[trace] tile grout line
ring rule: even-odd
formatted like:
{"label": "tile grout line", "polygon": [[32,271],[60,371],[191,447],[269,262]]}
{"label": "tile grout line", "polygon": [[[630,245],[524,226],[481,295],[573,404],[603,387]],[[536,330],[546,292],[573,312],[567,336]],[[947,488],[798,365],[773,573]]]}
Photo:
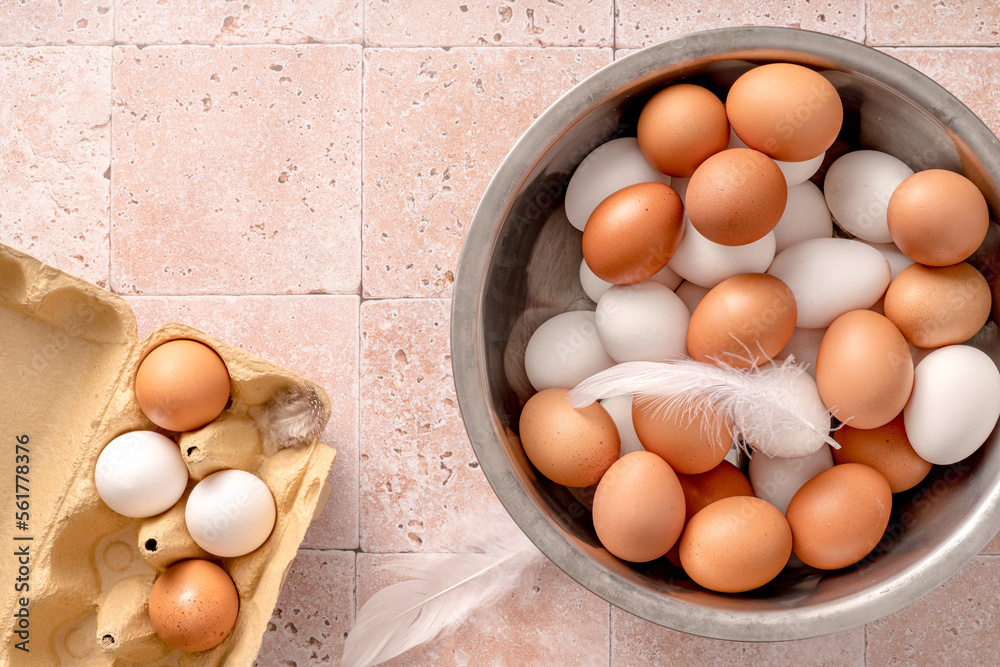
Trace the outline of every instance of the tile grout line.
{"label": "tile grout line", "polygon": [[113,205],[115,169],[115,143],[114,120],[115,97],[114,92],[115,72],[114,41],[115,19],[117,11],[117,0],[112,3],[112,43],[109,47],[109,119],[108,123],[109,131],[108,198],[108,269],[107,288],[109,292],[116,293],[112,279],[113,273]]}

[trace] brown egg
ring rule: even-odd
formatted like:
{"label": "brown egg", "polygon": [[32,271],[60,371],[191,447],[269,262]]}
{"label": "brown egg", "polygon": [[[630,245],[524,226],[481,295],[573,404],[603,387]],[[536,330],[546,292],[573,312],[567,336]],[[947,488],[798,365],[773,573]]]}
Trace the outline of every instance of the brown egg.
{"label": "brown egg", "polygon": [[841,447],[833,450],[834,459],[838,464],[851,462],[865,464],[877,470],[888,480],[892,494],[912,488],[925,478],[933,465],[921,458],[913,449],[906,435],[902,413],[887,424],[873,429],[858,429],[845,425],[835,431],[834,438]]}
{"label": "brown egg", "polygon": [[214,420],[225,408],[230,396],[230,377],[224,362],[211,347],[195,340],[179,339],[160,344],[147,354],[140,364],[135,377],[134,387],[139,407],[148,419],[158,426],[167,430],[179,432],[195,430]]}
{"label": "brown egg", "polygon": [[734,276],[723,281],[709,291],[692,313],[687,332],[687,344],[689,355],[694,359],[708,363],[719,361],[738,368],[749,368],[768,361],[784,348],[793,334],[797,317],[797,306],[792,292],[783,281],[768,274],[748,273]]}
{"label": "brown egg", "polygon": [[945,266],[962,262],[973,254],[985,239],[989,224],[989,210],[983,194],[969,179],[957,173],[940,169],[930,169],[914,173],[899,184],[890,197],[886,212],[889,231],[893,240],[902,252],[919,263],[934,266]]}
{"label": "brown egg", "polygon": [[732,148],[715,154],[704,161],[693,174],[687,187],[685,203],[691,224],[710,241],[727,246],[745,245],[761,239],[776,226],[784,211],[787,201],[787,185],[783,173],[772,159],[760,152],[745,148]]}
{"label": "brown egg", "polygon": [[632,420],[637,437],[645,449],[663,458],[677,473],[686,474],[703,473],[717,466],[724,458],[732,443],[731,422],[726,415],[709,406],[702,407],[685,402],[682,406],[670,410],[659,408],[637,396],[633,399]]}
{"label": "brown egg", "polygon": [[712,503],[723,498],[734,496],[755,496],[752,487],[746,476],[735,466],[727,460],[722,460],[717,466],[706,472],[692,475],[681,474],[677,475],[685,496],[686,520],[690,520],[695,514]]}
{"label": "brown egg", "polygon": [[595,531],[603,546],[614,555],[629,562],[646,562],[663,556],[674,545],[682,530],[685,516],[683,492],[674,472],[664,460],[650,452],[638,451],[627,454],[612,465],[599,483],[594,497],[593,516]]}
{"label": "brown egg", "polygon": [[821,341],[816,362],[816,383],[823,402],[834,416],[856,428],[873,428],[884,425],[901,412],[912,390],[914,373],[912,358],[906,341],[895,325],[885,317],[869,310],[855,310],[841,315],[828,328]]}
{"label": "brown egg", "polygon": [[884,308],[886,317],[893,322],[908,341],[919,348],[935,348],[966,341],[978,332],[986,323],[990,316],[992,304],[990,287],[983,275],[968,263],[963,262],[949,266],[933,267],[914,263],[902,271],[890,284],[885,296]]}
{"label": "brown egg", "polygon": [[587,265],[600,279],[617,284],[631,284],[647,279],[662,269],[672,257],[680,242],[683,229],[683,205],[680,198],[672,188],[661,183],[650,182],[636,184],[620,189],[603,200],[595,209],[588,220],[583,235],[582,246]]}
{"label": "brown egg", "polygon": [[872,467],[859,463],[844,463],[825,470],[806,482],[792,498],[785,514],[794,538],[794,553],[805,564],[824,570],[838,569],[857,563],[872,551],[881,539],[888,524],[892,499],[890,485],[884,476]]}
{"label": "brown egg", "polygon": [[161,640],[172,648],[191,653],[208,650],[220,644],[229,634],[236,622],[240,604],[236,587],[229,575],[219,566],[209,561],[193,559],[179,562],[169,567],[156,579],[151,590],[148,605],[149,617],[154,630]]}
{"label": "brown egg", "polygon": [[724,104],[715,94],[703,87],[691,84],[674,84],[655,94],[644,106],[637,122],[637,137],[640,148],[648,161],[660,171],[674,177],[689,178],[698,165],[713,154],[726,149],[729,139],[729,125]]}
{"label": "brown egg", "polygon": [[542,475],[559,484],[571,487],[586,487],[597,483],[605,472],[618,458],[620,450],[620,438],[613,419],[598,402],[581,409],[572,408],[567,399],[568,389],[549,388],[535,394],[526,402],[521,414],[519,424],[521,442],[527,457]]}
{"label": "brown egg", "polygon": [[760,587],[772,580],[784,567],[792,551],[793,539],[788,523],[780,511],[768,502],[751,496],[740,495],[721,499],[705,507],[690,519],[681,538],[679,553],[683,569],[696,583],[710,590],[726,593],[744,592]]}
{"label": "brown egg", "polygon": [[835,87],[819,73],[803,66],[789,63],[774,63],[759,66],[740,76],[730,89],[726,101],[726,108],[730,123],[737,136],[747,145],[778,160],[795,162],[809,160],[821,154],[831,146],[839,133],[843,122],[843,104]]}

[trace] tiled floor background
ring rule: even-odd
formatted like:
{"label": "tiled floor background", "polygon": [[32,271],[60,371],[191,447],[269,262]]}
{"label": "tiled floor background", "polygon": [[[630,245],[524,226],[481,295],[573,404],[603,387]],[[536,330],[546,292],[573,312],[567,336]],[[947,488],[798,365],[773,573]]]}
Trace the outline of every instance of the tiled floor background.
{"label": "tiled floor background", "polygon": [[[334,413],[324,439],[338,448],[331,499],[294,563],[261,652],[260,665],[337,665],[358,606],[388,581],[378,562],[399,552],[418,565],[461,545],[456,511],[489,528],[508,521],[476,464],[461,423],[449,368],[449,298],[463,235],[483,187],[514,140],[560,93],[615,58],[615,52],[722,25],[785,25],[832,33],[884,49],[932,75],[1000,131],[1000,5],[986,0],[701,0],[40,0],[4,0],[0,6],[0,240],[126,296],[138,315],[142,334],[170,319],[188,323],[323,383],[333,397]],[[665,630],[612,608],[549,565],[497,606],[481,610],[458,632],[396,660],[394,665],[533,665],[790,664],[881,665],[996,664],[1000,640],[1000,541],[994,542],[950,581],[904,611],[840,635],[801,642],[746,644],[708,640]]]}

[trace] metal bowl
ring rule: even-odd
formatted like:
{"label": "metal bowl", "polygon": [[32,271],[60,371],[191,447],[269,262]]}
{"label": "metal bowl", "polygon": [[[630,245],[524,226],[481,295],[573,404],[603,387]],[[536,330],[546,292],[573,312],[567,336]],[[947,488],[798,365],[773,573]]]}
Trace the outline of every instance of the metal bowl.
{"label": "metal bowl", "polygon": [[[528,464],[516,434],[520,410],[531,391],[520,365],[528,336],[544,319],[564,310],[594,308],[579,286],[580,234],[566,222],[561,198],[573,170],[592,149],[615,136],[632,135],[643,103],[664,85],[682,80],[702,84],[722,94],[740,74],[756,64],[775,61],[800,63],[822,72],[839,90],[846,108],[843,129],[814,180],[819,183],[828,163],[850,149],[869,148],[894,154],[916,170],[934,167],[962,172],[982,189],[994,215],[1000,203],[1000,147],[996,138],[977,116],[939,85],[908,66],[874,49],[840,38],[794,29],[750,27],[701,32],[644,49],[609,65],[570,90],[537,119],[514,146],[491,181],[472,220],[459,264],[453,299],[452,334],[453,369],[462,415],[481,467],[507,511],[542,552],[576,581],[619,608],[660,625],[705,637],[751,641],[800,639],[834,633],[878,619],[918,599],[956,572],[988,543],[1000,527],[1000,450],[997,432],[972,457],[951,466],[936,466],[921,486],[896,495],[887,534],[872,554],[855,566],[827,573],[793,561],[771,584],[746,594],[719,594],[699,588],[665,558],[644,565],[622,562],[603,549],[593,530],[587,493],[550,483]],[[995,283],[996,224],[975,260],[991,283]],[[996,362],[999,344],[991,322],[977,340]]]}

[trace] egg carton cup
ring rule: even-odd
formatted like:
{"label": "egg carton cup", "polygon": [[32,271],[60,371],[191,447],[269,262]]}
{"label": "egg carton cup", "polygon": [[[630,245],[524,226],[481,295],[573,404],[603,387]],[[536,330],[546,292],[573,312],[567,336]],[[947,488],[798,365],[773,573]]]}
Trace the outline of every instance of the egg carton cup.
{"label": "egg carton cup", "polygon": [[[0,575],[5,584],[0,664],[108,666],[131,665],[252,665],[289,567],[312,519],[320,512],[329,493],[328,477],[336,452],[315,440],[304,446],[265,452],[253,415],[276,394],[294,386],[315,391],[322,404],[322,424],[329,420],[330,402],[324,390],[286,370],[183,324],[166,324],[139,342],[134,314],[124,300],[96,286],[56,270],[23,253],[0,244],[0,400],[4,503],[11,509],[1,521],[3,539]],[[161,343],[183,337],[210,345],[225,360],[231,379],[230,401],[218,419],[197,430],[183,433],[164,431],[145,418],[132,391],[136,370],[147,353]],[[171,564],[190,558],[206,558],[225,568],[239,592],[240,608],[235,627],[221,644],[207,651],[187,654],[170,648],[157,637],[148,619],[147,602],[154,579]],[[112,512],[99,497],[94,482],[95,463],[104,446],[118,435],[137,430],[155,430],[177,441],[190,475],[183,498],[164,513],[140,520]],[[197,482],[213,472],[230,468],[245,470],[261,478],[273,494],[277,510],[274,529],[261,548],[241,557],[221,558],[207,553],[194,542],[184,524],[186,497]],[[21,502],[27,515],[15,515],[16,502]]]}

